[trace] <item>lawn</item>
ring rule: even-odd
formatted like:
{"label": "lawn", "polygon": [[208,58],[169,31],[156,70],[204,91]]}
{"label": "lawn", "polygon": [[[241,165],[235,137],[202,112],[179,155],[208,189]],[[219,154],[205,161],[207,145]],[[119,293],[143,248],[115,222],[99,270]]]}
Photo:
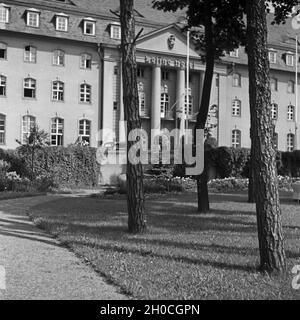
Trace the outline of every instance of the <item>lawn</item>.
{"label": "lawn", "polygon": [[148,233],[144,235],[134,236],[126,232],[127,219],[125,198],[119,197],[107,199],[103,198],[50,198],[47,202],[31,208],[30,214],[36,224],[57,237],[83,259],[90,262],[95,269],[133,298],[144,299],[300,299],[300,292],[292,289],[292,267],[300,263],[300,205],[286,199],[283,200],[282,208],[288,261],[288,272],[280,277],[273,277],[257,272],[259,254],[256,227],[255,205],[248,204],[245,194],[221,194],[211,195],[212,213],[203,215],[198,214],[196,210],[196,194],[185,194],[152,196],[147,199]]}

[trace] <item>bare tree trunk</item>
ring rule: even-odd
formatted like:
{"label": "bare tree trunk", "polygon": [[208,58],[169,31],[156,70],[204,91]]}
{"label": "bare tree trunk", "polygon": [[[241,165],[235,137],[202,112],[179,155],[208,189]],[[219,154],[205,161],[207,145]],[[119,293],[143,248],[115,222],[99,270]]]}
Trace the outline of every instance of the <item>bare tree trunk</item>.
{"label": "bare tree trunk", "polygon": [[[206,58],[206,67],[203,87],[203,91],[200,108],[197,118],[197,122],[195,128],[204,130],[206,125],[209,110],[211,93],[212,84],[214,72],[215,58],[215,47],[213,39],[213,26],[211,12],[210,2],[206,0],[205,11],[206,9],[205,34]],[[203,173],[199,176],[197,180],[198,200],[198,212],[203,213],[207,213],[210,209],[209,202],[208,185],[207,187],[208,179],[208,167],[206,163]],[[205,159],[205,163],[207,162]]]}
{"label": "bare tree trunk", "polygon": [[[135,37],[134,0],[120,0],[120,18],[122,30],[122,38],[121,45],[122,55],[123,87],[124,95],[123,95],[125,114],[125,119],[127,122],[127,127],[128,133],[136,129],[141,129],[141,122],[139,114],[138,89],[137,86],[137,73]],[[143,171],[142,164],[133,165],[128,160],[127,169],[127,189],[128,217],[128,227],[130,233],[142,233],[146,231],[146,223],[144,203]],[[128,155],[130,149],[136,142],[128,142]]]}
{"label": "bare tree trunk", "polygon": [[250,101],[251,123],[252,155],[254,186],[256,193],[256,205],[261,266],[262,271],[273,272],[280,272],[286,269],[286,259],[285,255],[282,230],[281,213],[278,186],[276,162],[276,153],[274,149],[272,140],[271,101],[270,82],[267,40],[267,28],[265,0],[253,0],[247,2],[247,48],[249,61]]}
{"label": "bare tree trunk", "polygon": [[248,202],[251,203],[255,203],[255,197],[254,180],[254,174],[253,170],[252,157],[250,157],[249,177],[248,195]]}

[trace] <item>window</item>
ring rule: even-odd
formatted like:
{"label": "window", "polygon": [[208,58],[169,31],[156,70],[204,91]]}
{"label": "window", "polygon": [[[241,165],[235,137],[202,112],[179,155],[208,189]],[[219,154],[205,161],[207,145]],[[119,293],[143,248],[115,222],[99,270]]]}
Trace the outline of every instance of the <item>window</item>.
{"label": "window", "polygon": [[139,105],[140,116],[145,117],[147,116],[146,103],[146,98],[144,90],[144,86],[143,83],[139,83],[138,86]]}
{"label": "window", "polygon": [[84,119],[79,121],[79,136],[81,141],[88,145],[90,145],[91,129],[91,121]]}
{"label": "window", "polygon": [[269,53],[269,62],[272,64],[276,64],[277,60],[277,52],[274,50],[270,50]]}
{"label": "window", "polygon": [[64,66],[65,55],[64,51],[60,50],[55,50],[53,53],[53,65],[60,66]]}
{"label": "window", "polygon": [[60,118],[53,118],[51,121],[51,145],[54,146],[63,146],[64,125],[64,120]]}
{"label": "window", "polygon": [[68,30],[68,16],[61,14],[60,15],[56,15],[56,30],[58,31],[62,31],[67,32]]}
{"label": "window", "polygon": [[272,120],[278,120],[278,105],[274,103],[273,102],[271,110],[271,114]]}
{"label": "window", "polygon": [[32,130],[36,124],[36,119],[34,116],[26,115],[27,116],[23,116],[22,121],[22,135],[21,140],[22,144],[26,144],[28,137],[29,137]]}
{"label": "window", "polygon": [[233,99],[232,108],[232,116],[239,117],[241,116],[241,101],[237,99],[235,99],[234,101]]}
{"label": "window", "polygon": [[291,133],[287,135],[287,151],[289,152],[293,152],[295,148],[295,135]]}
{"label": "window", "polygon": [[275,78],[271,78],[270,83],[271,92],[272,91],[278,91],[278,80]]}
{"label": "window", "polygon": [[3,4],[1,4],[0,7],[0,23],[8,23],[9,21],[9,7],[8,7]]}
{"label": "window", "polygon": [[24,56],[24,60],[25,62],[36,63],[37,55],[37,49],[34,47],[29,45],[25,47]]}
{"label": "window", "polygon": [[273,145],[275,150],[278,150],[278,133],[274,132],[273,137]]}
{"label": "window", "polygon": [[6,77],[1,75],[0,78],[0,96],[5,97],[6,95]]}
{"label": "window", "polygon": [[294,66],[294,55],[289,53],[287,53],[286,56],[286,65],[289,66]]}
{"label": "window", "polygon": [[36,80],[31,78],[26,78],[24,81],[24,94],[23,94],[25,98],[36,98]]}
{"label": "window", "polygon": [[6,116],[2,114],[0,114],[0,145],[5,145],[5,141],[6,125]]}
{"label": "window", "polygon": [[287,120],[290,121],[294,121],[295,119],[295,107],[293,105],[289,105],[288,107],[287,114]]}
{"label": "window", "polygon": [[295,92],[295,82],[291,80],[289,82],[288,80],[288,85],[287,89],[288,93],[294,94]]}
{"label": "window", "polygon": [[239,130],[233,130],[232,133],[232,147],[235,148],[241,148],[241,131]]}
{"label": "window", "polygon": [[64,101],[64,83],[60,81],[54,81],[52,84],[52,100],[57,101]]}
{"label": "window", "polygon": [[121,40],[121,29],[120,25],[116,25],[112,24],[110,27],[110,31],[111,35],[110,33],[111,38],[117,40]]}
{"label": "window", "polygon": [[81,54],[80,63],[80,67],[83,69],[91,69],[92,65],[92,56],[89,54],[83,53],[85,54]]}
{"label": "window", "polygon": [[88,18],[83,21],[83,31],[85,35],[95,35],[96,20],[95,22],[95,20],[91,18]]}
{"label": "window", "polygon": [[26,22],[27,26],[34,27],[38,28],[39,26],[39,22],[40,12],[38,10],[34,9],[27,11],[27,18]]}
{"label": "window", "polygon": [[91,103],[91,86],[85,83],[80,85],[80,102],[87,103]]}
{"label": "window", "polygon": [[140,78],[144,78],[145,74],[145,71],[143,67],[138,67],[137,70],[137,77]]}
{"label": "window", "polygon": [[233,87],[241,87],[241,75],[236,73],[236,74],[233,75]]}
{"label": "window", "polygon": [[0,59],[7,59],[7,45],[1,42],[0,43]]}
{"label": "window", "polygon": [[164,81],[168,81],[169,79],[169,71],[163,70],[162,71],[162,80]]}
{"label": "window", "polygon": [[161,118],[166,118],[168,116],[169,110],[169,101],[168,86],[166,85],[161,88]]}
{"label": "window", "polygon": [[234,49],[234,50],[230,52],[230,57],[238,58],[239,56],[239,49],[237,48],[238,49]]}
{"label": "window", "polygon": [[186,115],[191,117],[192,115],[193,117],[193,96],[191,94],[191,89],[189,89],[189,94],[187,95],[185,95],[185,105],[184,103],[185,109],[185,113]]}

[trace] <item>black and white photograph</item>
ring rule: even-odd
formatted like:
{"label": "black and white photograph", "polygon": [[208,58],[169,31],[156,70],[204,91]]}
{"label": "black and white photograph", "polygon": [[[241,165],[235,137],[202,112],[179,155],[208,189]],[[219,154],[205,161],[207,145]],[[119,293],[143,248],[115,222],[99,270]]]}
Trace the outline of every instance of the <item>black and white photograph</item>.
{"label": "black and white photograph", "polygon": [[68,312],[85,312],[85,319],[154,317],[200,318],[208,301],[300,301],[300,0],[0,0],[0,310],[5,304],[11,311],[27,312],[9,303],[19,301],[78,301],[93,302],[89,309],[77,303]]}

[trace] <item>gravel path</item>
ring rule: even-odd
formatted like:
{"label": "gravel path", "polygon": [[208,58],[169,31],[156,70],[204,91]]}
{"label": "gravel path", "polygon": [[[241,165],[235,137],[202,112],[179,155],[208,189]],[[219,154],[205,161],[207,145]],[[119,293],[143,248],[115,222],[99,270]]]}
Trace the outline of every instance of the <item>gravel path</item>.
{"label": "gravel path", "polygon": [[[71,252],[67,249],[63,247],[54,239],[47,234],[35,227],[28,218],[26,213],[29,208],[42,202],[49,201],[49,197],[34,198],[0,201],[0,300],[103,300],[122,300],[127,298],[118,292],[118,290],[112,286],[107,284],[98,274],[93,271],[91,267],[85,264]],[[1,290],[1,276],[1,266],[5,268],[6,274],[6,290]]]}

